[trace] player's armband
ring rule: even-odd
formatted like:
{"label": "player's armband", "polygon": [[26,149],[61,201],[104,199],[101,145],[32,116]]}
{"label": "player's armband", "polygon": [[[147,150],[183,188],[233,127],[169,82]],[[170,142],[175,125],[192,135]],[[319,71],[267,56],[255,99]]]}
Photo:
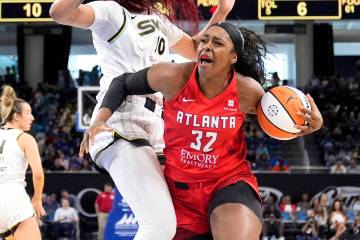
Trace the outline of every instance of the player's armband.
{"label": "player's armband", "polygon": [[113,79],[105,95],[100,108],[107,108],[114,112],[117,108],[121,106],[127,95],[139,95],[152,94],[156,92],[150,87],[148,82],[147,75],[149,68],[147,68],[134,73],[125,73],[122,75]]}

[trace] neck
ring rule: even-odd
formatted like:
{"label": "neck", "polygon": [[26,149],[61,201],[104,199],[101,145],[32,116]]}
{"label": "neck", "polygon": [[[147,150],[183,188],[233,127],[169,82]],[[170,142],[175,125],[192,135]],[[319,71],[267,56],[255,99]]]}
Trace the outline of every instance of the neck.
{"label": "neck", "polygon": [[18,130],[18,126],[17,125],[10,122],[8,122],[4,125],[2,126],[6,129],[11,128],[17,128]]}
{"label": "neck", "polygon": [[213,76],[209,77],[205,76],[199,76],[198,82],[201,90],[206,97],[210,99],[214,98],[225,90],[229,84],[231,80],[227,71],[225,72],[227,73],[222,72]]}

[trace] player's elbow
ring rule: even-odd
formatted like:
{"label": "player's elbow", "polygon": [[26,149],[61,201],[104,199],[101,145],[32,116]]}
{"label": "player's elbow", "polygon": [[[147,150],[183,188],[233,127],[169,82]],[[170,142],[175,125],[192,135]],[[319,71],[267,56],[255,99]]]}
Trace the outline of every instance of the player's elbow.
{"label": "player's elbow", "polygon": [[60,5],[62,4],[52,4],[50,9],[49,12],[50,17],[56,22],[62,24],[68,24],[71,18],[71,12],[67,11]]}
{"label": "player's elbow", "polygon": [[44,173],[42,169],[38,171],[32,171],[33,179],[34,183],[36,181],[40,182],[38,181],[43,181],[45,177],[44,178]]}

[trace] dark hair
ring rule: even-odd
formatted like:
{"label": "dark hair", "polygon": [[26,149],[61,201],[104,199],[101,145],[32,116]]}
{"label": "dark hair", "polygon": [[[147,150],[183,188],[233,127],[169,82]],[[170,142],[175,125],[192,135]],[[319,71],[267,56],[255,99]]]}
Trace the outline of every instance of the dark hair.
{"label": "dark hair", "polygon": [[228,22],[221,22],[212,25],[209,27],[216,26],[223,28],[228,34],[234,45],[234,50],[237,54],[238,58],[236,63],[232,65],[232,70],[247,76],[251,77],[257,81],[262,85],[266,82],[264,64],[264,59],[267,53],[268,53],[266,44],[264,40],[258,35],[252,31],[245,28],[239,28],[235,25]]}
{"label": "dark hair", "polygon": [[238,54],[238,58],[236,63],[234,67],[236,71],[246,76],[251,77],[257,81],[262,85],[264,84],[266,80],[265,76],[264,59],[268,53],[267,46],[266,42],[258,35],[252,31],[241,27],[240,30],[243,36],[244,40],[244,44],[243,51]]}
{"label": "dark hair", "polygon": [[0,97],[0,111],[1,125],[2,125],[8,122],[11,122],[15,113],[21,114],[22,110],[22,108],[21,104],[26,102],[25,100],[17,98],[16,94],[14,90],[11,86],[7,85],[5,85],[4,87],[3,85],[2,93]]}
{"label": "dark hair", "polygon": [[[191,23],[192,29],[193,31],[197,31],[199,25],[200,17],[195,1],[191,0],[114,0],[122,6],[131,12],[138,13],[144,13],[144,12],[149,14],[155,12],[166,15],[172,22],[176,22],[179,20],[185,20]],[[165,13],[159,9],[159,6],[167,10]]]}

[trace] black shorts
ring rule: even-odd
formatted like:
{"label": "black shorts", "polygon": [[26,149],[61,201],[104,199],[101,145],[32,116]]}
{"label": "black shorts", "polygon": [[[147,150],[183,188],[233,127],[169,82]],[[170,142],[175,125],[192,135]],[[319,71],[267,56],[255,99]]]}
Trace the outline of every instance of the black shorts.
{"label": "black shorts", "polygon": [[227,203],[239,203],[245,206],[252,210],[262,223],[262,207],[261,202],[257,193],[245,182],[240,181],[220,189],[215,192],[213,197],[209,205],[208,216],[210,217],[213,210],[218,206]]}

